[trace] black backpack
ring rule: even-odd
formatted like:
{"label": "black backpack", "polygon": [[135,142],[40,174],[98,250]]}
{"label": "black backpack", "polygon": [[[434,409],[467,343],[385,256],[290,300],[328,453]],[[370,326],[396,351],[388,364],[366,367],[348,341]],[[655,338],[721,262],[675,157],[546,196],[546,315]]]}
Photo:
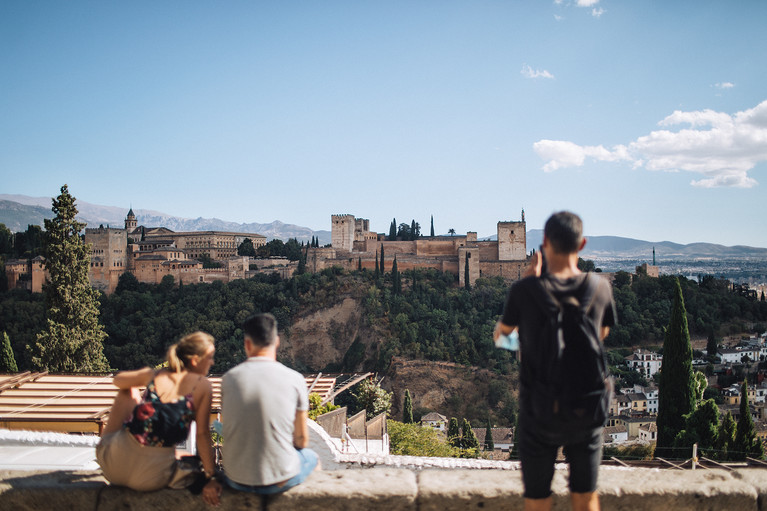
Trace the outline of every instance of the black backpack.
{"label": "black backpack", "polygon": [[613,385],[609,374],[606,356],[600,337],[600,325],[594,325],[587,315],[593,306],[600,277],[587,273],[576,292],[557,299],[552,291],[551,284],[545,277],[537,279],[536,300],[546,312],[545,323],[532,351],[521,355],[530,366],[530,377],[528,409],[536,421],[551,428],[566,430],[584,430],[603,426],[609,414]]}

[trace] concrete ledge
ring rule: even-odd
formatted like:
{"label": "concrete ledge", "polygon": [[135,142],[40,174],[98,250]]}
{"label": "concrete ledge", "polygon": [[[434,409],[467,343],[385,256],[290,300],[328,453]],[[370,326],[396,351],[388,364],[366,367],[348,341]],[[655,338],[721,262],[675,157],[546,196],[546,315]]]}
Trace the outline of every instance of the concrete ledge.
{"label": "concrete ledge", "polygon": [[[316,472],[302,485],[282,495],[263,502],[258,496],[225,490],[219,510],[264,509],[276,511],[299,509],[303,511],[352,510],[397,510],[442,511],[480,509],[484,511],[521,509],[523,504],[521,479],[519,471],[479,470],[432,470],[416,471],[401,469],[356,469]],[[651,469],[627,469],[604,467],[599,475],[602,510],[708,510],[767,511],[767,470],[761,469],[679,471]],[[39,511],[48,509],[114,511],[156,509],[211,510],[201,499],[185,490],[165,490],[143,493],[108,485],[98,472],[59,471],[55,472],[0,472],[0,510]],[[554,485],[554,510],[570,510],[565,470],[556,470]]]}

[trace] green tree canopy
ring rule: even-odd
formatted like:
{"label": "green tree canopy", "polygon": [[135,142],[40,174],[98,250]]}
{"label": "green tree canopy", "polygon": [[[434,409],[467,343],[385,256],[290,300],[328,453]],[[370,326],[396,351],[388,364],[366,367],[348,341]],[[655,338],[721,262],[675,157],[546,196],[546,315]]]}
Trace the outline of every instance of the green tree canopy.
{"label": "green tree canopy", "polygon": [[46,234],[46,266],[51,280],[44,285],[44,291],[47,310],[47,328],[37,336],[37,341],[32,348],[32,362],[37,368],[62,372],[83,372],[106,371],[109,367],[103,353],[103,343],[107,336],[98,320],[99,310],[98,294],[90,285],[88,276],[90,259],[90,246],[84,244],[79,232],[86,226],[75,219],[77,212],[75,198],[69,194],[68,187],[64,185],[59,196],[53,200],[54,219],[45,220]]}
{"label": "green tree canopy", "polygon": [[366,418],[369,420],[383,413],[389,413],[392,405],[392,394],[381,388],[379,384],[371,380],[365,380],[358,385],[355,397],[360,406],[366,410]]}
{"label": "green tree canopy", "polygon": [[256,257],[256,250],[251,239],[249,238],[245,238],[242,243],[238,246],[237,251],[238,256],[245,256]]}

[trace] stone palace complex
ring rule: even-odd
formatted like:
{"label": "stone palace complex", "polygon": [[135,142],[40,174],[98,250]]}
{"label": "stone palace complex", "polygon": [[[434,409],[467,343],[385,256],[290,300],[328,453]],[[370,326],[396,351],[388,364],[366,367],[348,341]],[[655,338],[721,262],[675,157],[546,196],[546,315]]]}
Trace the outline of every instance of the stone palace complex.
{"label": "stone palace complex", "polygon": [[[85,228],[85,242],[91,245],[90,280],[93,287],[108,294],[115,291],[120,275],[128,271],[142,283],[158,284],[169,274],[177,284],[205,283],[246,278],[260,272],[277,273],[283,278],[290,277],[298,265],[282,258],[260,259],[237,255],[237,248],[248,237],[256,248],[266,245],[266,238],[259,234],[213,231],[175,232],[163,227],[138,226],[132,208],[126,216],[124,228],[105,227]],[[329,246],[307,249],[307,270],[315,272],[335,266],[351,270],[359,268],[373,269],[379,257],[383,252],[385,269],[390,271],[395,257],[400,271],[417,268],[430,268],[456,274],[462,286],[467,275],[471,284],[479,277],[498,276],[510,281],[519,279],[527,262],[526,243],[526,226],[523,210],[521,221],[503,221],[497,223],[497,241],[478,241],[476,231],[460,235],[421,237],[412,241],[392,240],[387,235],[369,231],[369,220],[347,215],[331,215],[331,242]],[[9,289],[23,287],[40,293],[45,277],[44,258],[38,257],[31,260],[10,260],[5,264]],[[200,258],[207,258],[220,264],[220,268],[204,268]]]}

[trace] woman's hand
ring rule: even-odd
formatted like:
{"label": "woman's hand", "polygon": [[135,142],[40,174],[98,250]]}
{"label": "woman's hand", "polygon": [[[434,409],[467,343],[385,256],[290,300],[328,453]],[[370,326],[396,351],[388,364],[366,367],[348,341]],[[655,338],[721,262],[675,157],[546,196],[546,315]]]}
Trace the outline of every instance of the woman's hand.
{"label": "woman's hand", "polygon": [[202,493],[202,498],[204,502],[210,505],[214,506],[218,506],[220,503],[220,497],[222,493],[223,488],[221,484],[217,481],[215,479],[211,479],[203,488]]}

